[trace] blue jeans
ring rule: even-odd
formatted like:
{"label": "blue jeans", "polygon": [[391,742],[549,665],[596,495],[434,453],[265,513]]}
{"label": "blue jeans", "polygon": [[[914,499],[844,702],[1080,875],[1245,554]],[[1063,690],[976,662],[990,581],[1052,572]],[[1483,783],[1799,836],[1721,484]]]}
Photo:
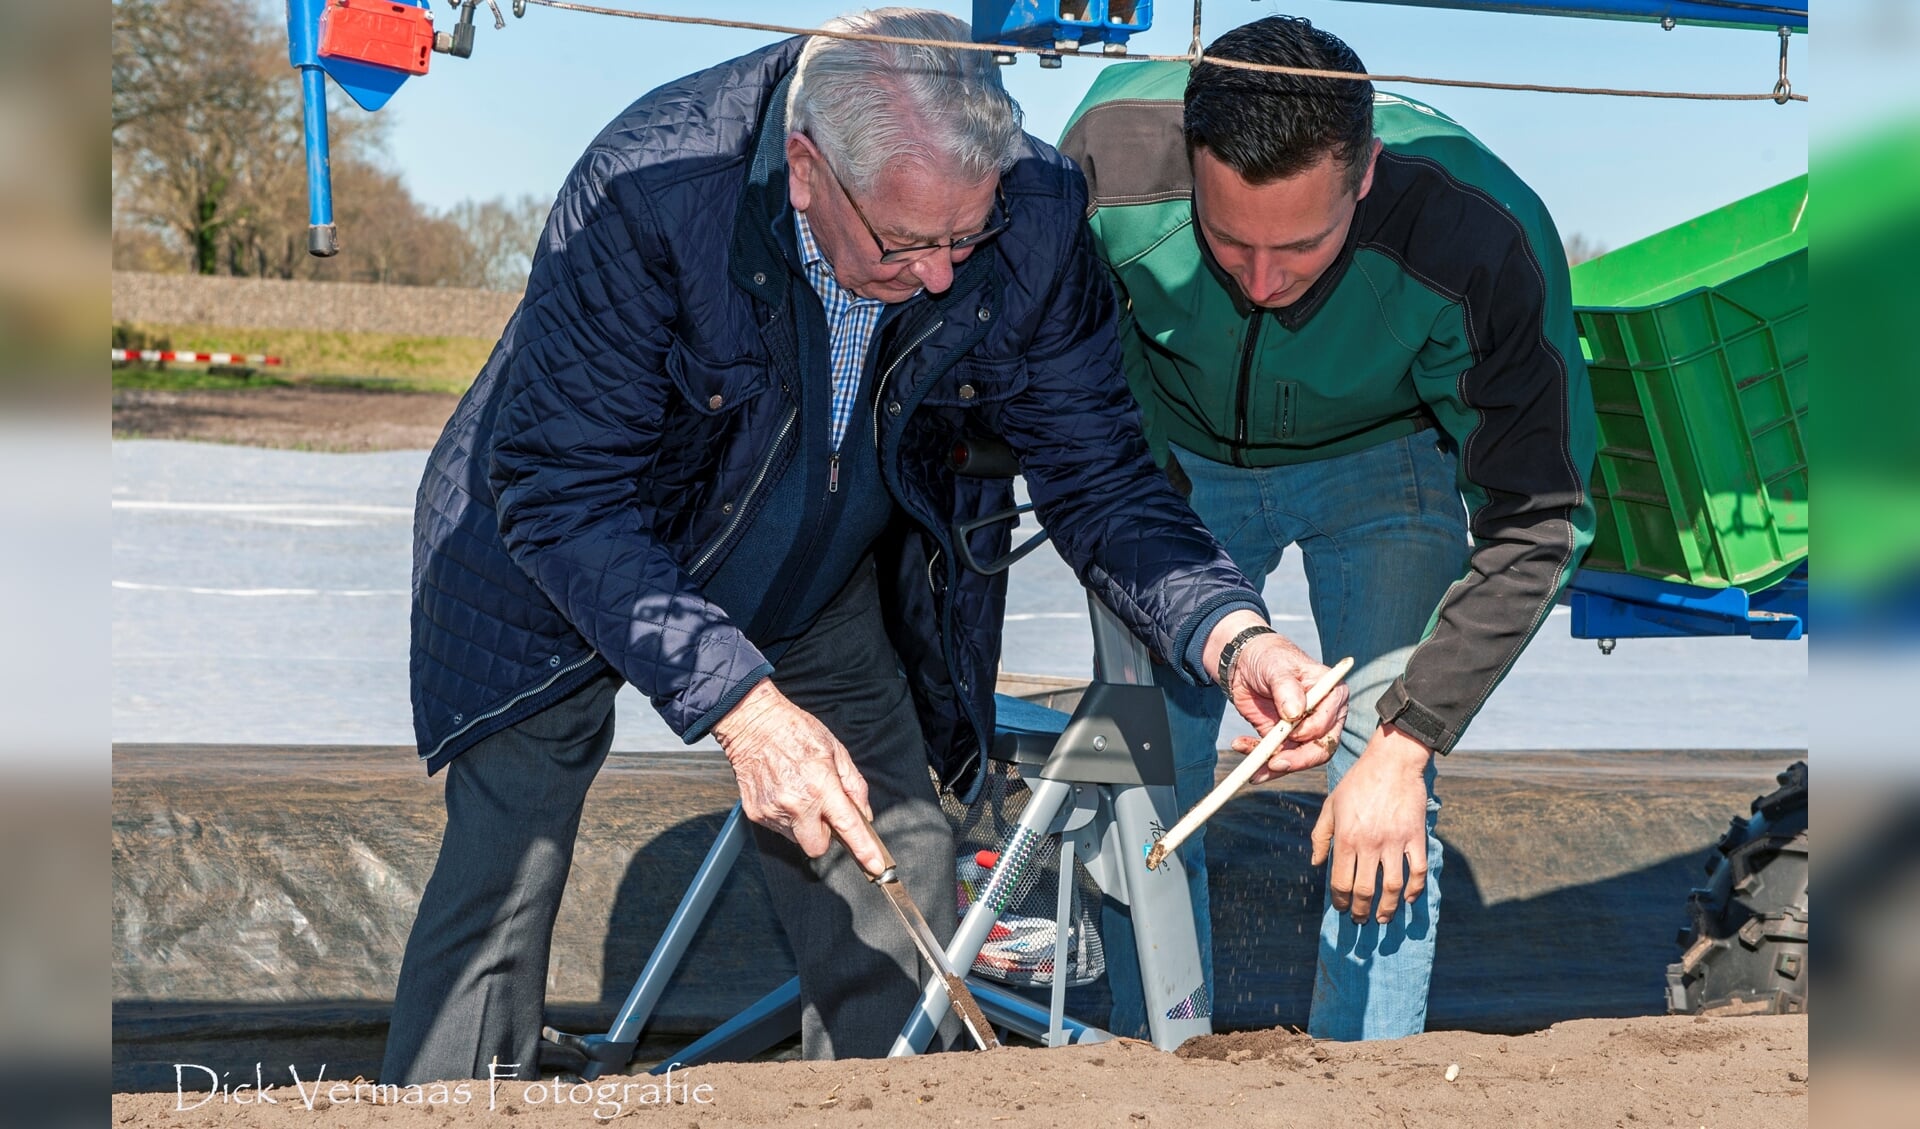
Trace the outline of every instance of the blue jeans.
{"label": "blue jeans", "polygon": [[[1351,454],[1293,466],[1247,469],[1216,463],[1176,447],[1173,453],[1193,485],[1190,504],[1248,578],[1262,585],[1292,544],[1301,551],[1322,658],[1354,657],[1348,718],[1337,750],[1327,767],[1329,793],[1356,761],[1378,725],[1376,702],[1404,667],[1449,586],[1465,575],[1468,553],[1466,518],[1455,480],[1455,458],[1431,429]],[[1425,893],[1384,928],[1371,920],[1363,926],[1324,903],[1309,1029],[1315,1038],[1345,1040],[1392,1038],[1419,1033],[1424,1027],[1441,893],[1442,847],[1433,830],[1440,805],[1434,794],[1435,768],[1427,769],[1429,874]],[[1166,693],[1173,738],[1179,810],[1188,810],[1213,787],[1224,696],[1215,686],[1193,687],[1168,668],[1156,668],[1156,680]],[[1131,924],[1122,910],[1108,904],[1103,921],[1116,1034],[1146,1034]],[[1209,998],[1213,993],[1211,930],[1203,830],[1179,848],[1190,880]]]}

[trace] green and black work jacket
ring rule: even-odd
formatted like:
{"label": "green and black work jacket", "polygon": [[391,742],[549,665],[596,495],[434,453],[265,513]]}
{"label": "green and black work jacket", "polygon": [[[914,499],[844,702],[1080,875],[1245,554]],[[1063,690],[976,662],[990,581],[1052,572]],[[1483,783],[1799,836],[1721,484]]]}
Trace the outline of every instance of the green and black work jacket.
{"label": "green and black work jacket", "polygon": [[1570,304],[1568,270],[1555,228],[1542,202],[1510,169],[1456,123],[1423,104],[1383,93],[1375,99],[1375,132],[1385,145],[1335,264],[1298,301],[1282,309],[1255,309],[1217,264],[1193,220],[1192,177],[1181,128],[1186,64],[1148,63],[1108,67],[1070,122],[1060,148],[1080,165],[1089,183],[1089,224],[1121,299],[1127,372],[1157,458],[1164,462],[1169,442],[1216,461],[1246,467],[1290,465],[1337,456],[1437,426],[1455,450],[1474,543],[1468,569],[1437,606],[1425,637],[1380,703],[1380,717],[1442,753],[1449,750],[1548,616],[1591,540],[1594,514],[1587,488],[1596,440],[1592,400]]}

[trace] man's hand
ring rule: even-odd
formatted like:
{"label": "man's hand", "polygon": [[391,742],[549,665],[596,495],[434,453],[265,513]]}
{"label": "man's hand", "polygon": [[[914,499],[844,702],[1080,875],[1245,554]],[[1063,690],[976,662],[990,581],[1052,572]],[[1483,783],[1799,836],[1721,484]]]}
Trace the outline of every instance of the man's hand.
{"label": "man's hand", "polygon": [[[1302,717],[1308,691],[1329,668],[1310,658],[1282,634],[1260,634],[1247,642],[1229,671],[1232,685],[1223,688],[1235,707],[1262,736],[1283,720],[1296,722],[1288,738],[1251,779],[1254,784],[1327,762],[1344,723],[1349,692],[1344,684],[1336,687],[1311,714]],[[1251,612],[1235,612],[1215,627],[1203,652],[1208,669],[1217,671],[1220,654],[1226,643],[1246,627],[1263,622]],[[1244,755],[1251,752],[1258,740],[1244,736],[1233,741],[1233,750]]]}
{"label": "man's hand", "polygon": [[1428,872],[1427,841],[1427,789],[1423,775],[1432,754],[1425,746],[1389,725],[1383,725],[1326,801],[1312,835],[1314,866],[1333,856],[1328,878],[1333,908],[1349,913],[1357,924],[1370,915],[1383,926],[1392,920],[1403,901],[1411,902],[1423,894]]}
{"label": "man's hand", "polygon": [[867,826],[872,817],[866,785],[844,746],[822,723],[782,695],[771,680],[762,681],[712,728],[735,773],[746,817],[795,841],[809,857],[821,857],[836,834],[867,873],[876,875],[883,869],[881,846]]}

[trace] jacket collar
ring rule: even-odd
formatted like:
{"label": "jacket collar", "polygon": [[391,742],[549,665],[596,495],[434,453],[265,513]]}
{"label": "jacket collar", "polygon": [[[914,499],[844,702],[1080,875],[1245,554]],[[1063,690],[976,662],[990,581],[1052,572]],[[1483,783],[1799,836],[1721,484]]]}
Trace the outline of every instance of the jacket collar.
{"label": "jacket collar", "polygon": [[[1346,273],[1353,259],[1361,225],[1361,212],[1367,201],[1361,200],[1358,205],[1341,249],[1333,262],[1300,299],[1283,308],[1264,310],[1289,330],[1300,329],[1323,307]],[[1217,262],[1198,220],[1197,193],[1192,204],[1192,234],[1209,272],[1228,294],[1238,314],[1244,319],[1263,309],[1254,305],[1233,277]]]}
{"label": "jacket collar", "polygon": [[732,281],[754,297],[776,307],[785,303],[793,276],[787,251],[794,243],[791,221],[781,222],[790,210],[787,185],[786,142],[786,106],[793,73],[791,69],[771,90],[757,130],[749,145],[750,160],[737,212],[729,263]]}

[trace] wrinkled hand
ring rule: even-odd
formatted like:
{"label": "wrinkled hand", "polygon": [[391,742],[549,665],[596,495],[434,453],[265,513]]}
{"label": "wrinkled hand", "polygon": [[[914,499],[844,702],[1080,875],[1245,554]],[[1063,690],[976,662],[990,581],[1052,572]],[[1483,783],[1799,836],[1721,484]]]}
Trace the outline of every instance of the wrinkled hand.
{"label": "wrinkled hand", "polygon": [[1326,801],[1312,834],[1313,866],[1333,857],[1328,879],[1332,906],[1351,915],[1358,924],[1370,915],[1383,926],[1392,920],[1404,901],[1410,903],[1423,893],[1428,873],[1427,840],[1427,791],[1423,775],[1432,753],[1423,745],[1388,725],[1383,725]]}
{"label": "wrinkled hand", "polygon": [[[1302,717],[1308,692],[1329,668],[1313,660],[1283,635],[1275,634],[1254,637],[1233,663],[1229,696],[1235,707],[1262,736],[1283,720],[1296,721],[1290,735],[1250,780],[1256,784],[1324,763],[1330,758],[1344,724],[1349,693],[1345,684],[1335,687],[1312,713]],[[1243,755],[1251,753],[1258,739],[1243,736],[1234,740],[1232,749]]]}
{"label": "wrinkled hand", "polygon": [[866,784],[843,745],[822,723],[782,695],[770,679],[760,683],[712,728],[735,773],[746,817],[796,842],[810,858],[825,854],[837,834],[863,868],[873,875],[883,870],[881,846],[870,828],[871,810]]}

